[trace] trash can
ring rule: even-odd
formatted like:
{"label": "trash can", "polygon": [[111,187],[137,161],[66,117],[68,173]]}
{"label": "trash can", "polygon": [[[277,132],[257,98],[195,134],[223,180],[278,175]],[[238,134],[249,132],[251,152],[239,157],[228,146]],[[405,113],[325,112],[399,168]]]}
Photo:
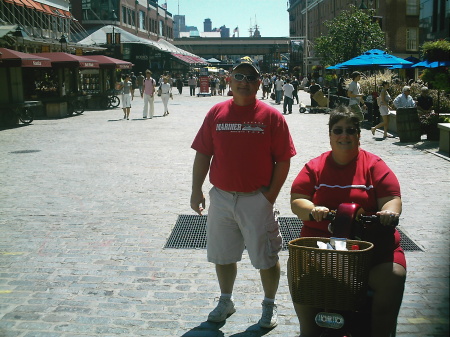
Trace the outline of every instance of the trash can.
{"label": "trash can", "polygon": [[396,118],[397,132],[399,136],[401,142],[416,142],[420,141],[421,137],[421,132],[420,123],[417,111],[415,107],[413,108],[398,108],[396,114]]}

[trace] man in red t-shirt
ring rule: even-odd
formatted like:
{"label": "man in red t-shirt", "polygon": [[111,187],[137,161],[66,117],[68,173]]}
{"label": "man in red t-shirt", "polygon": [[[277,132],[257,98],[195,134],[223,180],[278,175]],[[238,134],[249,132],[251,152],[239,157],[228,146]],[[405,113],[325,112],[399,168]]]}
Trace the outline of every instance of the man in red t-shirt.
{"label": "man in red t-shirt", "polygon": [[296,154],[286,121],[279,111],[256,99],[256,94],[260,84],[260,73],[258,68],[250,59],[242,59],[240,63],[233,68],[230,85],[233,92],[233,99],[215,105],[208,113],[192,145],[193,149],[197,151],[193,167],[193,178],[191,200],[191,208],[201,215],[205,207],[205,198],[201,188],[208,172],[213,187],[210,192],[210,204],[207,223],[207,249],[208,261],[215,263],[221,294],[218,305],[208,316],[208,321],[221,322],[235,311],[232,293],[237,271],[237,264],[246,248],[253,266],[259,269],[265,297],[262,303],[263,311],[259,324],[267,329],[277,325],[277,309],[275,299],[280,277],[280,268],[278,256],[282,242],[278,224],[274,216],[273,205],[286,178],[290,167],[290,158]]}

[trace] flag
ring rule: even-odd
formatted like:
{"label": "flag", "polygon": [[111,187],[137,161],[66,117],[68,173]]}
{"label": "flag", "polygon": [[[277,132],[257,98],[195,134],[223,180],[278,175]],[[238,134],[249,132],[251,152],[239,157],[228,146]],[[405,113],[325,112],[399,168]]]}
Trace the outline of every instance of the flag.
{"label": "flag", "polygon": [[239,31],[238,27],[236,27],[233,32],[234,33],[238,32]]}
{"label": "flag", "polygon": [[166,10],[167,10],[167,2],[163,4],[162,3],[161,7]]}

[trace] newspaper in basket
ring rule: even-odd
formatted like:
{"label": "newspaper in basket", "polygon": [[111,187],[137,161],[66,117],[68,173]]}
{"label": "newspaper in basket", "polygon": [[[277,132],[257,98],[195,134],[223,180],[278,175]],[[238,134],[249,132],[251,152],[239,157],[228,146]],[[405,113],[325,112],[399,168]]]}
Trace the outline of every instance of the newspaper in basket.
{"label": "newspaper in basket", "polygon": [[[365,241],[347,240],[347,251],[330,250],[317,248],[317,241],[328,243],[331,239],[316,237],[306,237],[293,240],[289,242],[289,271],[292,285],[291,289],[293,301],[296,303],[329,310],[357,310],[365,301],[368,285],[368,279],[371,263],[373,244]],[[361,250],[350,250],[353,245],[358,245]]]}

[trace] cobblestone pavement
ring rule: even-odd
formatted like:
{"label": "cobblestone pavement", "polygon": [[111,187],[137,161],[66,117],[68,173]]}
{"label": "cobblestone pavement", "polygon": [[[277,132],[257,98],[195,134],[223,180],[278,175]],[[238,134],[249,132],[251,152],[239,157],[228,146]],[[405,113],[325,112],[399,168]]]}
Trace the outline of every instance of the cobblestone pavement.
{"label": "cobblestone pavement", "polygon": [[[170,116],[162,118],[162,101],[155,100],[156,116],[151,120],[142,119],[142,98],[134,98],[130,121],[123,120],[122,110],[86,111],[83,115],[60,119],[40,119],[27,126],[0,131],[0,328],[1,337],[172,336],[200,337],[205,336],[299,336],[299,326],[288,291],[286,276],[287,251],[281,252],[282,276],[277,298],[280,325],[272,330],[259,330],[257,323],[260,317],[262,293],[258,272],[252,268],[246,255],[240,264],[235,291],[237,310],[224,324],[215,325],[205,321],[219,294],[213,265],[206,263],[205,250],[163,249],[179,214],[193,214],[189,206],[191,171],[194,155],[190,146],[208,108],[227,97],[190,97],[186,87],[182,95],[175,94],[170,104]],[[403,144],[396,138],[381,140],[381,132],[374,137],[367,128],[362,133],[362,147],[381,156],[396,173],[401,183],[404,205],[400,228],[425,251],[407,252],[408,276],[404,299],[399,318],[397,337],[449,336],[449,157],[436,155],[436,143]],[[298,105],[294,105],[294,114],[286,116],[298,151],[292,162],[290,174],[277,202],[282,216],[290,217],[289,192],[293,179],[306,161],[329,149],[326,114],[298,114]],[[301,92],[301,101],[308,103],[308,94]],[[283,106],[275,105],[281,112]],[[206,182],[204,192],[210,187]]]}

